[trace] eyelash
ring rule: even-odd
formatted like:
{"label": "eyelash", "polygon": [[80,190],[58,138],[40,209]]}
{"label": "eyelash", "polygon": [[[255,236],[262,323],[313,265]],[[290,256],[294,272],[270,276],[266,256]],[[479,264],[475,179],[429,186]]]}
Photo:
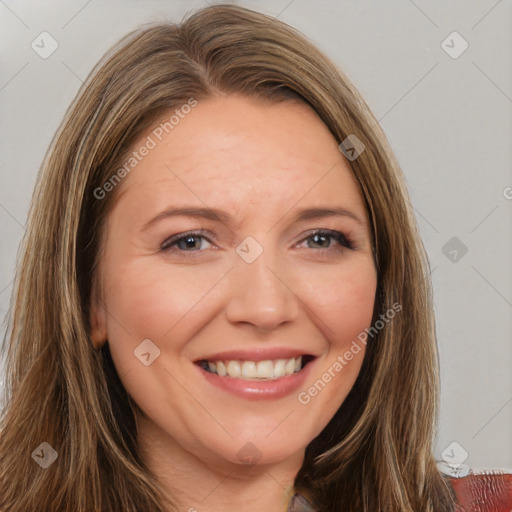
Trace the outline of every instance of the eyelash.
{"label": "eyelash", "polygon": [[[350,238],[343,233],[335,230],[317,229],[312,232],[300,241],[303,242],[316,236],[331,238],[338,242],[340,247],[336,248],[333,246],[326,248],[314,249],[318,252],[322,253],[335,251],[339,252],[347,249],[352,250],[354,249],[354,245]],[[191,238],[200,238],[212,243],[205,235],[205,231],[200,230],[176,235],[168,239],[162,244],[161,249],[163,251],[170,251],[172,247],[181,241]],[[189,253],[203,252],[200,250],[193,250],[189,251],[183,250],[178,252]],[[191,254],[190,253],[190,257],[195,257]]]}

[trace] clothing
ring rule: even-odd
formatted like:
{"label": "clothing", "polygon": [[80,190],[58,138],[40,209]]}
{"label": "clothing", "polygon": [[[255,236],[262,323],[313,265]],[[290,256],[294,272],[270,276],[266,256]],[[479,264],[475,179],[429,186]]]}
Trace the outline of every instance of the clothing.
{"label": "clothing", "polygon": [[456,512],[508,512],[512,511],[512,474],[471,474],[461,478],[448,478],[449,482],[457,497],[457,503]]}
{"label": "clothing", "polygon": [[316,512],[314,506],[302,495],[297,493],[292,496],[289,504],[287,512]]}
{"label": "clothing", "polygon": [[[446,477],[455,494],[457,503],[455,512],[512,512],[512,474],[470,474],[461,478]],[[303,496],[297,493],[293,495],[288,508],[288,512],[317,512],[313,505]]]}

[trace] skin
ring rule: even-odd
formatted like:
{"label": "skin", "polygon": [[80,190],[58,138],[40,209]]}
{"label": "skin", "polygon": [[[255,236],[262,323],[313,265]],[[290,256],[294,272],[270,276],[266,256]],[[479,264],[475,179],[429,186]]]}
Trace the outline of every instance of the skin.
{"label": "skin", "polygon": [[[329,422],[353,386],[362,364],[364,348],[305,405],[296,396],[314,384],[347,351],[365,327],[370,327],[377,281],[367,215],[359,190],[335,139],[310,106],[292,101],[270,104],[235,95],[226,95],[203,100],[153,148],[118,186],[119,201],[109,215],[98,273],[95,280],[92,312],[93,342],[97,348],[107,340],[122,383],[143,412],[137,415],[138,441],[144,460],[184,511],[285,511],[295,476],[302,465],[305,447]],[[222,350],[275,347],[297,348],[315,356],[305,385],[285,397],[269,400],[249,400],[221,390],[202,379],[193,360]],[[183,205],[223,209],[232,217],[229,222],[182,216],[165,218],[144,229],[144,225],[164,210]],[[315,207],[344,208],[360,220],[345,215],[294,221],[297,211]],[[246,263],[235,250],[247,236],[252,236],[264,251],[253,263]],[[161,353],[148,367],[133,352],[144,339],[150,339]],[[204,228],[207,240],[195,237],[189,246],[183,241],[162,251],[162,244],[174,235]],[[354,248],[346,248],[332,237],[316,238],[311,234],[318,228],[339,231],[352,241]],[[243,448],[253,450],[255,464],[244,464],[237,453]],[[144,142],[150,131],[133,146],[135,150]]]}

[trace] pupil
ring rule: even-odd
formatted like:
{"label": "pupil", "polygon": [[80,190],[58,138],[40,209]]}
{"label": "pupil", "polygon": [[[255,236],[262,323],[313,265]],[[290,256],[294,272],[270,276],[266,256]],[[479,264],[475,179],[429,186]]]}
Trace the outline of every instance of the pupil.
{"label": "pupil", "polygon": [[196,247],[197,245],[197,237],[191,236],[187,238],[182,240],[181,242],[183,242],[186,244],[186,248],[192,249]]}
{"label": "pupil", "polygon": [[[328,240],[326,236],[319,234],[315,234],[313,237],[314,243],[319,245],[323,245],[322,244],[321,240],[320,242],[318,241],[319,239],[322,240],[322,238],[324,242],[327,241],[328,243]],[[325,244],[324,245],[325,247]]]}

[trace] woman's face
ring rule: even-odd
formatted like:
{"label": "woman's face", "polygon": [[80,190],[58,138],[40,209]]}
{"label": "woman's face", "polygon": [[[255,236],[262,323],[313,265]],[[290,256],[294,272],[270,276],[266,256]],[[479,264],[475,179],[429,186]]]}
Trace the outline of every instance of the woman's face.
{"label": "woman's face", "polygon": [[140,436],[148,435],[206,461],[265,464],[301,456],[307,444],[326,426],[344,400],[356,380],[363,359],[364,345],[353,348],[358,335],[371,324],[376,282],[367,215],[355,181],[334,137],[310,107],[294,102],[267,104],[243,97],[231,95],[200,101],[166,131],[156,126],[133,146],[140,159],[113,193],[123,192],[109,217],[97,282],[100,292],[92,314],[95,338],[106,337],[121,381],[143,413],[138,418]]}

